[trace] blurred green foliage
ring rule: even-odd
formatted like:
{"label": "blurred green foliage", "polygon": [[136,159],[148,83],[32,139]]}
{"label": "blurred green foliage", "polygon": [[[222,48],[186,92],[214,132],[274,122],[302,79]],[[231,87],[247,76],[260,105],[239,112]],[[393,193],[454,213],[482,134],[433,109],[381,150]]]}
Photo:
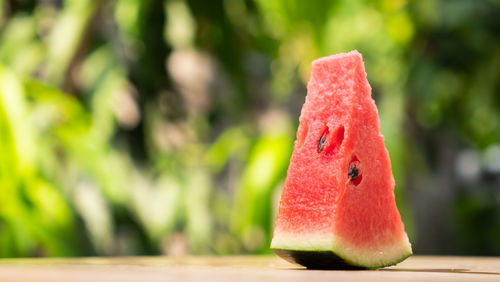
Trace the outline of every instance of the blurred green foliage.
{"label": "blurred green foliage", "polygon": [[0,256],[44,256],[215,253],[268,252],[274,215],[289,160],[311,61],[317,57],[357,49],[363,54],[395,175],[397,201],[416,253],[500,255],[500,47],[500,5],[498,1],[365,1],[170,0],[166,1],[114,0],[103,1],[75,0],[1,0],[0,27]]}

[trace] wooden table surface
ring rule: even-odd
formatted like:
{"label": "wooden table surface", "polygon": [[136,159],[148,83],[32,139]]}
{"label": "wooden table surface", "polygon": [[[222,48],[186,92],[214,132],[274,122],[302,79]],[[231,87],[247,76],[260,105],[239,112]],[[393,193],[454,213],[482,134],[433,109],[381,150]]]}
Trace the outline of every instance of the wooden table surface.
{"label": "wooden table surface", "polygon": [[413,256],[396,266],[377,270],[355,271],[329,271],[307,270],[287,262],[275,256],[264,256],[201,257],[127,257],[105,258],[63,258],[4,259],[0,261],[0,281],[234,281],[238,282],[249,281],[308,281],[312,282],[329,281],[382,281],[386,282],[393,281],[500,281],[500,258],[486,257],[463,257]]}

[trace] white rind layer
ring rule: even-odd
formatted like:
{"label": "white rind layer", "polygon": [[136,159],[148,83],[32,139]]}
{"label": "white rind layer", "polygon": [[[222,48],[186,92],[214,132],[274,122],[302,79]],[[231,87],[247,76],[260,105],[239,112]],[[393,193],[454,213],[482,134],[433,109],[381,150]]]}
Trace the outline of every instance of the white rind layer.
{"label": "white rind layer", "polygon": [[302,234],[298,236],[290,233],[275,232],[271,245],[271,249],[310,251],[330,251],[350,264],[368,268],[378,268],[393,265],[412,255],[411,245],[405,232],[399,243],[395,243],[385,246],[380,246],[368,249],[356,247],[349,244],[338,238],[333,238],[324,234],[319,235],[315,234],[306,235]]}
{"label": "white rind layer", "polygon": [[325,236],[325,234],[314,234],[302,235],[298,236],[294,234],[288,233],[279,233],[275,231],[271,244],[271,249],[301,250],[308,251],[331,250],[332,245],[332,241],[330,236]]}

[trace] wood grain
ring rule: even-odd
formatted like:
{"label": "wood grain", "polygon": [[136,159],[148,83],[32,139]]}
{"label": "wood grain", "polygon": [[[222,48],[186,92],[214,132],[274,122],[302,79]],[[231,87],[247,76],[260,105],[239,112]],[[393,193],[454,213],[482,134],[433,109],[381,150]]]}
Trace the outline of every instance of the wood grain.
{"label": "wood grain", "polygon": [[104,258],[63,258],[4,259],[0,261],[0,281],[235,281],[239,282],[250,281],[264,282],[269,281],[347,281],[351,282],[364,281],[500,281],[500,258],[486,257],[450,257],[428,256],[413,256],[396,266],[377,270],[347,271],[329,271],[307,270],[271,255],[267,256],[185,257],[126,257]]}

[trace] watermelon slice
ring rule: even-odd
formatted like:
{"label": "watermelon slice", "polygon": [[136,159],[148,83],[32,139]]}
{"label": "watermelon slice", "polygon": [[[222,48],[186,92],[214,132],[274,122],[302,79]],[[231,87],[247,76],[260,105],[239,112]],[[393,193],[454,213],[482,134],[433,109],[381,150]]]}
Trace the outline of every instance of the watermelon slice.
{"label": "watermelon slice", "polygon": [[376,106],[371,96],[371,89],[368,83],[361,54],[356,51],[352,51],[318,59],[313,61],[306,100],[302,108],[296,140],[279,206],[271,248],[282,257],[310,268],[332,269],[365,268],[377,268],[397,264],[412,254],[411,247],[397,208],[393,191],[395,185],[388,153],[385,147]]}

